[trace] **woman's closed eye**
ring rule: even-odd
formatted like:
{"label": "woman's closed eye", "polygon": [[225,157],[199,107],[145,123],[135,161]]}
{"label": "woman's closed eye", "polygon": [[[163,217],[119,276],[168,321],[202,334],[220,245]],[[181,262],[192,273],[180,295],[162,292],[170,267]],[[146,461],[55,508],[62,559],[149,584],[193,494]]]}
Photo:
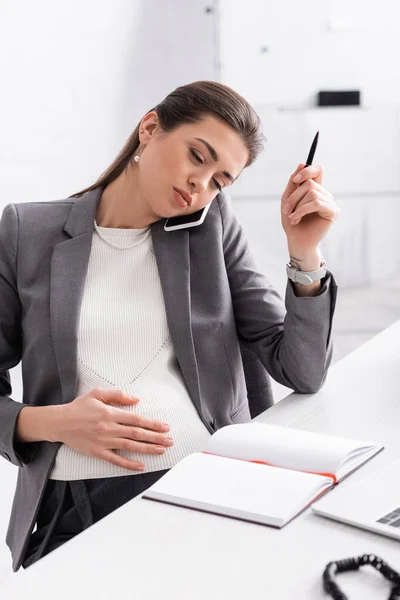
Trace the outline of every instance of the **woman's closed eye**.
{"label": "woman's closed eye", "polygon": [[[190,149],[190,153],[193,159],[198,163],[203,165],[204,163],[205,162],[197,152],[191,148]],[[212,180],[216,188],[220,191],[222,191],[222,187],[224,187],[214,178],[212,178]]]}

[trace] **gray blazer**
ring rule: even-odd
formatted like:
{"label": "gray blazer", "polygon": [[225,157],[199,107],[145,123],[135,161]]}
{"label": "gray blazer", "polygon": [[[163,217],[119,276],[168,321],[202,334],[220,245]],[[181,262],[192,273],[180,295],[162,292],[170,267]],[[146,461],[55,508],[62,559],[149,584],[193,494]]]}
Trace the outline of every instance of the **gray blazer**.
{"label": "gray blazer", "polygon": [[[273,402],[267,372],[277,381],[299,392],[312,393],[319,389],[324,380],[331,357],[331,327],[337,288],[331,273],[327,275],[319,295],[312,298],[296,298],[290,283],[286,295],[287,313],[282,300],[262,275],[257,272],[245,238],[225,194],[217,195],[204,223],[199,227],[165,233],[162,220],[152,225],[152,237],[164,298],[168,322],[177,358],[192,400],[202,420],[211,432],[227,424],[245,422],[270,406]],[[75,399],[77,384],[77,325],[91,246],[96,210],[102,189],[97,189],[79,198],[39,203],[10,204],[4,209],[0,225],[0,455],[20,468],[7,538],[13,557],[13,570],[20,568],[35,522],[39,506],[59,444],[46,442],[20,444],[13,442],[16,422],[23,405],[43,405],[67,403]],[[23,404],[12,399],[9,370],[22,360]]]}

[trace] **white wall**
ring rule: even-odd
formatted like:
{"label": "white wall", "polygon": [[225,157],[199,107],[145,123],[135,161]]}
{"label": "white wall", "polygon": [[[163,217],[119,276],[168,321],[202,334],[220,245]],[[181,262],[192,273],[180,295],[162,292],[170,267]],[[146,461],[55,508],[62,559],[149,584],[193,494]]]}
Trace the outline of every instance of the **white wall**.
{"label": "white wall", "polygon": [[400,79],[394,75],[392,67],[400,53],[400,39],[398,34],[400,22],[400,6],[397,0],[382,0],[378,3],[361,0],[308,0],[304,3],[293,0],[281,0],[277,2],[258,0],[220,0],[222,65],[223,79],[244,95],[254,104],[268,104],[274,106],[290,106],[305,107],[313,105],[316,92],[321,89],[362,89],[364,106],[389,105],[400,102]]}
{"label": "white wall", "polygon": [[[72,0],[61,2],[46,0],[21,0],[17,2],[3,0],[0,4],[0,127],[1,135],[0,158],[0,215],[5,205],[11,202],[42,201],[65,197],[92,183],[114,158],[141,117],[176,86],[200,79],[216,79],[215,14],[205,12],[206,6],[213,6],[214,2],[204,3],[197,0]],[[17,469],[2,459],[0,463],[0,583],[11,573],[9,550],[3,545]],[[13,398],[21,400],[20,369],[12,372]]]}
{"label": "white wall", "polygon": [[72,0],[60,2],[49,0],[22,0],[14,3],[10,0],[0,3],[0,71],[1,75],[0,114],[1,147],[0,152],[0,176],[1,182],[0,211],[9,202],[44,200],[65,197],[93,182],[114,158],[141,117],[175,87],[193,80],[215,78],[215,36],[214,15],[205,12],[205,4],[197,0],[110,0]]}

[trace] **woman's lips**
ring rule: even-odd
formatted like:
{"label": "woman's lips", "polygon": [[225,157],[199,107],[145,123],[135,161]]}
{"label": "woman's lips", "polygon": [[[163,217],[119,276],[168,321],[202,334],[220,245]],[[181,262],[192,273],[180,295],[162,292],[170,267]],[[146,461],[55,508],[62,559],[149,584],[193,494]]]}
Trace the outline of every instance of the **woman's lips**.
{"label": "woman's lips", "polygon": [[188,206],[188,204],[181,194],[174,188],[173,189],[174,197],[175,201],[180,205],[178,206],[184,207],[184,208]]}

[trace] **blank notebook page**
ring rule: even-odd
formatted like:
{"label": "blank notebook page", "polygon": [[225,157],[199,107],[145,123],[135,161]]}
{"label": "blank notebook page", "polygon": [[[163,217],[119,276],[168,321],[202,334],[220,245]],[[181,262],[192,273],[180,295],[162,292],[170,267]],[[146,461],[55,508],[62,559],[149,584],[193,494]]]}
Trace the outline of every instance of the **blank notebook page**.
{"label": "blank notebook page", "polygon": [[333,484],[330,478],[232,459],[199,453],[186,457],[149,489],[145,494],[155,498],[169,500],[178,504],[181,498],[183,504],[199,508],[203,505],[212,505],[213,509],[221,507],[221,514],[232,515],[240,514],[243,518],[259,515],[272,518],[263,520],[278,524],[289,519],[313,499],[318,493]]}

